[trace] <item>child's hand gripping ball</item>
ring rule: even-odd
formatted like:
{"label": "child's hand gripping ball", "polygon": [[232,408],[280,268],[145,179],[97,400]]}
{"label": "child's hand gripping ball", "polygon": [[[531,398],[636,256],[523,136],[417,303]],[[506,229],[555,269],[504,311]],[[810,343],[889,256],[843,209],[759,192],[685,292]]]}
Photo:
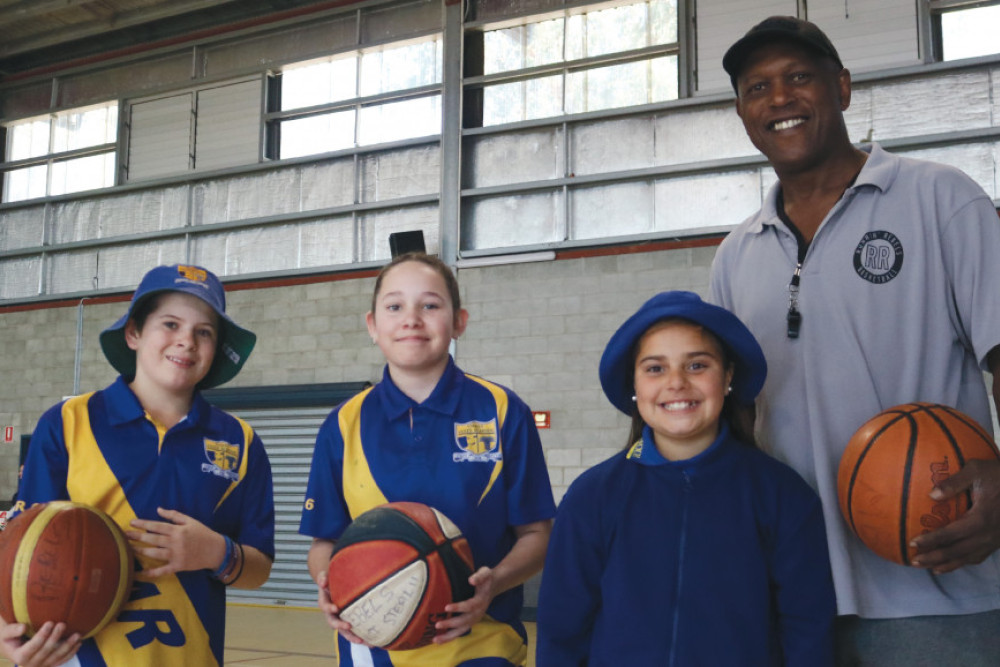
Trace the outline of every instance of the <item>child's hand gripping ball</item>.
{"label": "child's hand gripping ball", "polygon": [[838,477],[838,492],[841,511],[847,523],[864,544],[882,557],[909,566],[916,551],[908,546],[915,537],[944,526],[964,514],[972,503],[968,492],[937,502],[928,496],[932,489],[973,459],[996,460],[998,454],[991,438],[972,418],[950,407],[928,403],[911,403],[886,409],[861,426],[849,442],[841,458]]}
{"label": "child's hand gripping ball", "polygon": [[435,623],[449,616],[443,609],[448,604],[468,599],[474,592],[468,581],[475,565],[468,543],[454,523],[436,509],[415,502],[394,502],[374,508],[358,516],[339,538],[329,566],[328,586],[331,598],[340,610],[340,618],[350,623],[352,632],[370,644],[392,650],[412,649],[429,644],[436,634]]}
{"label": "child's hand gripping ball", "polygon": [[75,502],[55,501],[34,506],[12,520],[0,536],[0,614],[7,623],[25,623],[29,637],[47,621],[67,623],[66,637],[75,632],[86,638],[96,634],[113,619],[130,594],[134,571],[133,552],[124,534],[114,521],[99,509]]}

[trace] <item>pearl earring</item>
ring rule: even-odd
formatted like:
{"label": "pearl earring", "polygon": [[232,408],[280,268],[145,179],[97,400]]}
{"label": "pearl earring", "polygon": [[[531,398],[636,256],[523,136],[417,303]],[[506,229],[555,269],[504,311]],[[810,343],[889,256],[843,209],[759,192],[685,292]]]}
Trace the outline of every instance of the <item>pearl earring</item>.
{"label": "pearl earring", "polygon": [[637,401],[637,396],[635,395],[634,394],[631,398],[632,401],[635,402]]}

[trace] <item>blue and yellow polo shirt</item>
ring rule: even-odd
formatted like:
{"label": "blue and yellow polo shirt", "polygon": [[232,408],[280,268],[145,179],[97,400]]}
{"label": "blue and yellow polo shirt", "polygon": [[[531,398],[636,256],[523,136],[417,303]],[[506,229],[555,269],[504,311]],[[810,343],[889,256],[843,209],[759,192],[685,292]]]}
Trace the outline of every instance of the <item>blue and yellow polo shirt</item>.
{"label": "blue and yellow polo shirt", "polygon": [[[538,433],[529,407],[511,391],[499,385],[464,373],[451,360],[431,395],[418,405],[395,386],[386,367],[381,382],[347,401],[332,412],[321,428],[316,443],[300,532],[316,538],[336,540],[355,516],[377,505],[397,501],[417,501],[439,509],[461,529],[469,543],[477,566],[496,566],[507,554],[516,540],[513,527],[553,518],[555,507]],[[394,666],[462,664],[465,660],[496,658],[482,665],[522,664],[527,655],[525,633],[519,618],[524,598],[519,586],[494,598],[485,618],[469,635],[443,645],[401,652],[372,651],[369,664]],[[350,643],[340,640],[340,665],[353,665]]]}
{"label": "blue and yellow polo shirt", "polygon": [[[261,441],[245,422],[209,405],[197,392],[188,416],[167,431],[150,419],[122,377],[102,391],[71,398],[48,410],[41,418],[32,437],[16,510],[52,500],[71,500],[96,506],[106,512],[126,531],[132,518],[160,520],[156,507],[178,510],[243,544],[254,547],[274,558],[274,508],[270,464]],[[145,556],[137,556],[137,576],[132,595],[115,621],[84,645],[77,656],[82,665],[222,665],[225,623],[225,587],[206,570],[182,572],[149,580],[140,571],[152,565]]]}

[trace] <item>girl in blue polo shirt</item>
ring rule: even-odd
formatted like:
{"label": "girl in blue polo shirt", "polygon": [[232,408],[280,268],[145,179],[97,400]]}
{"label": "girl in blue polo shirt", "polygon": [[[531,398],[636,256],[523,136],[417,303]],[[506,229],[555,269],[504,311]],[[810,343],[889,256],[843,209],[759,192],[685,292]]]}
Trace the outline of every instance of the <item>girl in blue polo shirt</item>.
{"label": "girl in blue polo shirt", "polygon": [[216,276],[199,266],[174,265],[154,268],[144,276],[124,316],[100,335],[101,350],[121,376],[106,389],[65,400],[43,414],[32,436],[16,510],[52,500],[72,500],[101,508],[126,532],[137,554],[133,593],[114,620],[93,638],[80,642],[78,634],[63,638],[64,624],[45,623],[29,641],[22,638],[23,624],[5,624],[0,630],[0,651],[20,665],[58,665],[74,657],[73,665],[120,665],[158,667],[223,664],[226,586],[255,589],[268,579],[274,555],[274,512],[270,464],[260,440],[246,423],[208,404],[198,390],[220,385],[239,373],[257,338],[226,315],[224,289]]}
{"label": "girl in blue polo shirt", "polygon": [[766,362],[754,337],[734,315],[688,292],[664,292],[647,301],[610,339],[600,363],[600,382],[610,402],[634,421],[626,450],[582,474],[570,487],[560,505],[545,564],[538,610],[538,666],[543,667],[648,665],[817,666],[833,664],[831,630],[835,606],[821,506],[817,496],[794,471],[753,447],[753,435],[741,429],[737,406],[751,406],[766,377]]}
{"label": "girl in blue polo shirt", "polygon": [[[387,361],[381,382],[336,408],[322,426],[317,438],[300,531],[314,538],[308,559],[310,572],[319,586],[319,605],[338,634],[339,664],[405,667],[413,665],[508,667],[527,663],[526,633],[521,623],[522,583],[541,568],[555,508],[537,431],[529,408],[510,390],[459,370],[449,354],[449,344],[464,332],[469,314],[461,307],[457,282],[446,264],[421,252],[398,256],[378,274],[367,329]],[[477,568],[469,580],[475,591],[473,597],[445,608],[456,616],[439,622],[433,644],[409,651],[387,651],[364,645],[339,616],[326,591],[327,570],[335,542],[354,517],[378,505],[397,501],[416,501],[434,507],[451,519],[467,537]]]}

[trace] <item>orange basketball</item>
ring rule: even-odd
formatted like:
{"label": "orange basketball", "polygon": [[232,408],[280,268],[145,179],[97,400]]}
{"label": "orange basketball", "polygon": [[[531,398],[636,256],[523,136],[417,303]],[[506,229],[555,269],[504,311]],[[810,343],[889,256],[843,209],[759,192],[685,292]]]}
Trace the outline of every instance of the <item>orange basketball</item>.
{"label": "orange basketball", "polygon": [[887,409],[864,424],[851,438],[841,458],[838,477],[838,493],[841,510],[848,524],[861,541],[879,555],[896,563],[910,565],[915,552],[908,545],[913,538],[946,525],[966,512],[972,502],[968,492],[943,501],[934,501],[928,495],[932,489],[973,459],[1000,459],[992,439],[974,419],[952,408],[932,403],[910,403]]}
{"label": "orange basketball", "polygon": [[454,523],[436,509],[415,502],[396,502],[382,505],[359,515],[339,538],[329,566],[328,586],[331,598],[340,610],[339,616],[352,625],[351,631],[372,645],[392,650],[412,649],[429,644],[436,633],[435,623],[449,616],[444,610],[445,605],[470,598],[474,592],[468,581],[473,569],[473,559],[468,543]]}
{"label": "orange basketball", "polygon": [[130,594],[134,567],[132,550],[123,532],[104,512],[84,504],[66,501],[56,501],[34,506],[12,520],[0,536],[0,614],[6,622],[25,623],[29,637],[47,621],[66,622],[66,636],[78,632],[85,638],[96,635],[116,614]]}

